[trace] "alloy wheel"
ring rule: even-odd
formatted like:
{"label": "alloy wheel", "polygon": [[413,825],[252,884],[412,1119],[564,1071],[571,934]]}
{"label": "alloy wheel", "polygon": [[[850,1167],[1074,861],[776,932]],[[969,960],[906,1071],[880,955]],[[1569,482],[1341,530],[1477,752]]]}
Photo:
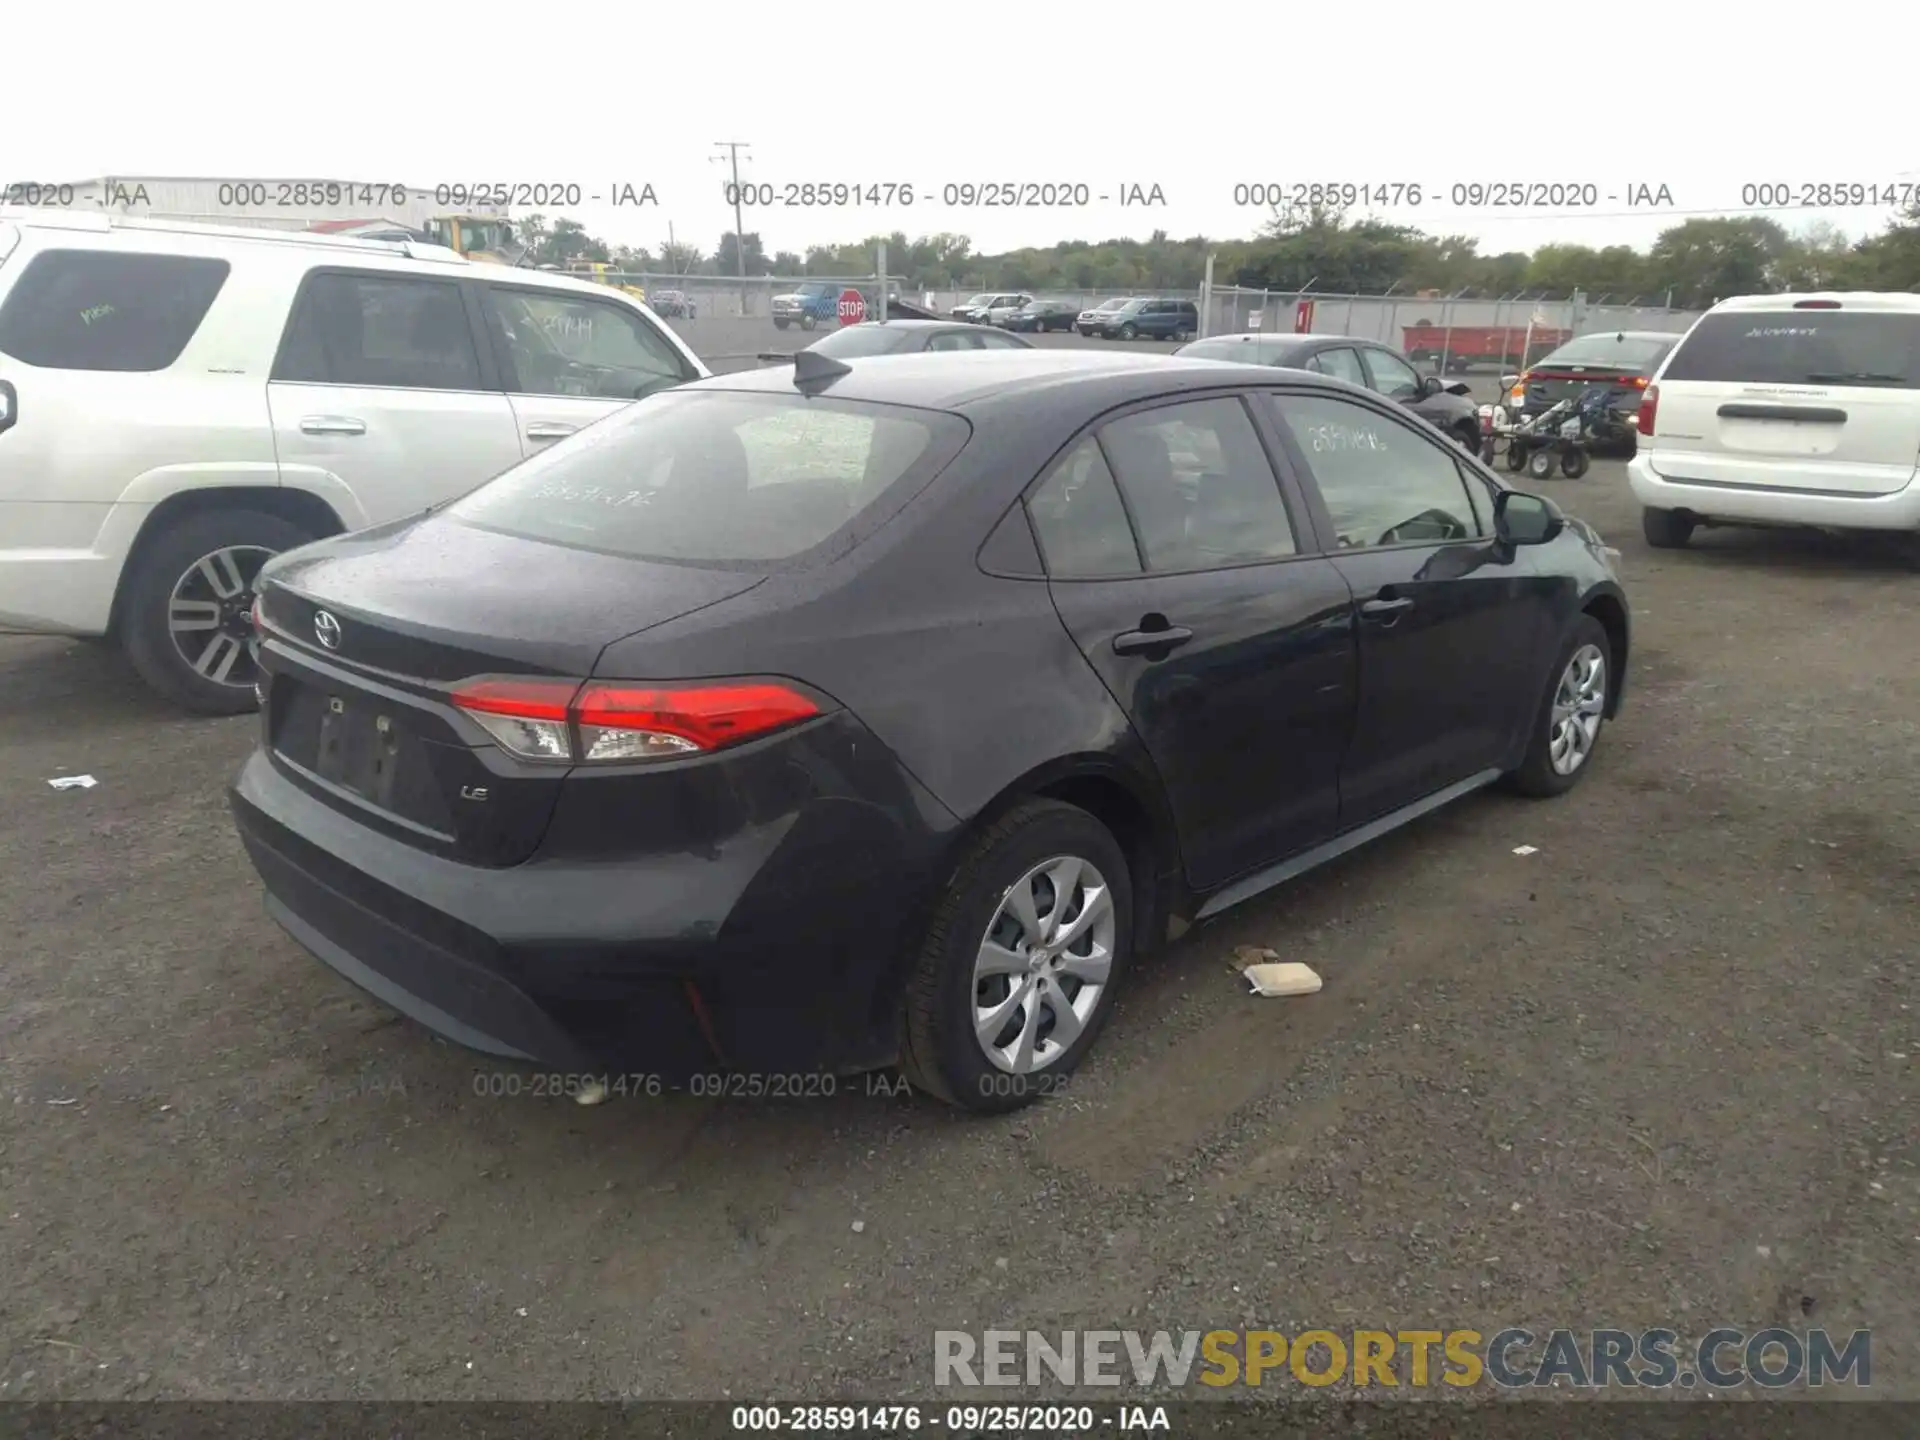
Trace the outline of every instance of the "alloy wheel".
{"label": "alloy wheel", "polygon": [[989,1062],[1003,1073],[1028,1074],[1046,1069],[1067,1053],[1093,1016],[1110,978],[1117,922],[1111,890],[1098,868],[1083,858],[1067,855],[1050,858],[1031,868],[1005,892],[979,946],[973,971],[973,1019],[976,1038]]}
{"label": "alloy wheel", "polygon": [[182,661],[208,681],[238,689],[252,687],[257,677],[250,643],[254,637],[251,615],[258,573],[275,552],[262,547],[241,545],[222,548],[200,558],[177,579],[169,598],[168,625],[170,638]]}
{"label": "alloy wheel", "polygon": [[1601,725],[1607,697],[1606,660],[1598,646],[1589,643],[1576,650],[1560,678],[1551,710],[1549,756],[1553,768],[1559,775],[1571,775],[1583,765],[1590,754]]}

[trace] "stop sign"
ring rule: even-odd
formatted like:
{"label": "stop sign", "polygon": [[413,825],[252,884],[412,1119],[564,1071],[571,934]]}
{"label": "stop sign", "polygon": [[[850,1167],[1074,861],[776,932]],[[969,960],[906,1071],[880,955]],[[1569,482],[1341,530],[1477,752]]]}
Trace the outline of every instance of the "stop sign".
{"label": "stop sign", "polygon": [[846,325],[861,323],[866,317],[867,306],[863,295],[858,289],[848,288],[841,293],[838,302],[838,317],[841,324]]}

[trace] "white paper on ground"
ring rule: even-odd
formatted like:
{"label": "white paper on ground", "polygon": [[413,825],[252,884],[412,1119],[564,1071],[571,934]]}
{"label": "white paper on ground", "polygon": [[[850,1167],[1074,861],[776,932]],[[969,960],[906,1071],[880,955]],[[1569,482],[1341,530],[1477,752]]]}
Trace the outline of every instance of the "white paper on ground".
{"label": "white paper on ground", "polygon": [[1319,991],[1323,984],[1321,977],[1307,965],[1296,962],[1253,964],[1242,972],[1253,987],[1252,993],[1267,997],[1273,997],[1312,994]]}
{"label": "white paper on ground", "polygon": [[48,780],[49,785],[56,789],[63,790],[77,788],[91,788],[98,782],[90,775],[54,777]]}
{"label": "white paper on ground", "polygon": [[1518,856],[1525,856],[1537,853],[1537,848],[1530,845],[1522,845],[1514,848],[1513,853]]}

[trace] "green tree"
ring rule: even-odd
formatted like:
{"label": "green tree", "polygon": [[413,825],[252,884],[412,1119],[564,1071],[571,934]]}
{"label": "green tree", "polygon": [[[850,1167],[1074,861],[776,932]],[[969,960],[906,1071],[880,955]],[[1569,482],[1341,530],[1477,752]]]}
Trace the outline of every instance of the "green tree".
{"label": "green tree", "polygon": [[1765,292],[1778,288],[1779,268],[1792,249],[1788,235],[1778,222],[1763,216],[1692,218],[1662,232],[1651,248],[1647,264],[1648,290],[1671,289],[1676,305],[1703,306],[1732,295]]}
{"label": "green tree", "polygon": [[[760,276],[770,273],[760,234],[753,232],[747,232],[743,238],[730,231],[723,233],[712,259],[715,274]],[[745,263],[743,272],[738,262],[743,256]]]}

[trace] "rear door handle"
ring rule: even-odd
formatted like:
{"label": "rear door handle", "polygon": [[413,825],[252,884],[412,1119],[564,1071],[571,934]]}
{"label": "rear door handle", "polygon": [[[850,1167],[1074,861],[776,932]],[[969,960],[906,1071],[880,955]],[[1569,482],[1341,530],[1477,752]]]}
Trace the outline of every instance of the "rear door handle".
{"label": "rear door handle", "polygon": [[1113,649],[1120,654],[1129,654],[1155,650],[1170,650],[1186,643],[1193,638],[1193,631],[1183,627],[1174,626],[1160,629],[1127,631],[1117,635],[1113,642]]}
{"label": "rear door handle", "polygon": [[542,422],[528,425],[525,432],[528,438],[534,440],[554,440],[564,438],[575,433],[579,427],[570,424]]}
{"label": "rear door handle", "polygon": [[304,417],[298,425],[302,433],[313,435],[337,434],[342,435],[360,435],[366,432],[365,422],[354,417],[318,415]]}
{"label": "rear door handle", "polygon": [[1401,597],[1388,599],[1377,598],[1365,602],[1360,606],[1361,615],[1371,618],[1382,618],[1394,616],[1413,607],[1414,601],[1410,598]]}

